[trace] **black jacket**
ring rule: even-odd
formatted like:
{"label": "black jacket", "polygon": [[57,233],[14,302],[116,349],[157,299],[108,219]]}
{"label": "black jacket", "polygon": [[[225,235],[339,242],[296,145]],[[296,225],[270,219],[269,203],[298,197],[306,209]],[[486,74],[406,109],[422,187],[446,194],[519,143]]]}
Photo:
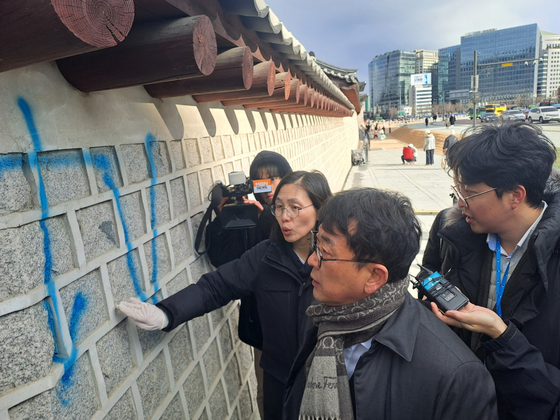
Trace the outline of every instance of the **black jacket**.
{"label": "black jacket", "polygon": [[[216,217],[208,226],[209,232],[207,239],[209,244],[207,253],[212,264],[217,267],[239,258],[247,251],[260,242],[269,238],[273,223],[277,223],[268,206],[262,202],[264,209],[258,220],[256,228],[227,230],[222,227],[220,215]],[[262,351],[262,328],[258,312],[258,306],[254,294],[242,297],[239,311],[238,336],[243,342]]]}
{"label": "black jacket", "polygon": [[[492,378],[482,364],[451,330],[420,303],[407,294],[404,304],[386,323],[380,332],[373,337],[371,348],[360,357],[351,381],[351,387],[356,420],[382,419],[387,420],[475,420],[497,419],[496,400]],[[307,332],[305,341],[295,361],[286,389],[283,420],[297,420],[304,388],[305,361],[315,346],[317,327],[312,327]]]}
{"label": "black jacket", "polygon": [[[508,325],[506,332],[495,340],[459,329],[457,333],[484,361],[496,384],[500,419],[560,419],[560,238],[560,185],[558,174],[553,174],[549,180],[545,197],[548,207],[530,239],[528,248],[507,282],[502,300],[503,319]],[[440,213],[434,222],[422,264],[433,271],[438,271],[460,288],[473,303],[482,306],[487,306],[493,254],[486,244],[486,234],[474,234],[456,207]]]}
{"label": "black jacket", "polygon": [[198,282],[156,304],[168,315],[169,325],[163,331],[170,331],[185,322],[221,307],[233,300],[238,299],[253,293],[256,299],[263,332],[263,342],[261,367],[284,384],[303,336],[302,322],[305,318],[305,312],[312,299],[312,288],[309,276],[311,269],[307,264],[302,264],[290,245],[282,241],[266,240],[245,253],[241,258],[221,266],[215,271],[203,275]]}

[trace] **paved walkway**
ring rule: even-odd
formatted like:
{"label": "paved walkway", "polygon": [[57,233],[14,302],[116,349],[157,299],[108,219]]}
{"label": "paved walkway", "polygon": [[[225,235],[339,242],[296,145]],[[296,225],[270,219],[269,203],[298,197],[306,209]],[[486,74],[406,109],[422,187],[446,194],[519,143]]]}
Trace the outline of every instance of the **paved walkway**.
{"label": "paved walkway", "polygon": [[[440,166],[441,162],[441,155],[436,154],[434,158],[435,162],[434,166],[426,166],[420,162],[426,162],[423,150],[418,150],[418,163],[411,165],[403,165],[401,160],[402,148],[405,144],[397,140],[388,139],[372,141],[369,153],[369,162],[363,165],[352,167],[349,173],[343,189],[348,189],[356,187],[372,187],[397,191],[409,197],[421,223],[423,232],[420,252],[416,259],[415,263],[420,263],[428,236],[429,230],[438,212],[452,205],[452,200],[450,196],[452,180]],[[411,274],[417,274],[419,269],[414,263],[410,270]]]}

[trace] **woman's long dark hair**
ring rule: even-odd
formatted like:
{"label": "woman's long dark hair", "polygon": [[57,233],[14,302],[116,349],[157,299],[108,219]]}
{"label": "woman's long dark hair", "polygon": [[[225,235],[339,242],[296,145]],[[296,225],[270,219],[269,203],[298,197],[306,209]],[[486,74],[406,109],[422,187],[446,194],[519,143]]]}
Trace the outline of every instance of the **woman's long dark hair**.
{"label": "woman's long dark hair", "polygon": [[[282,178],[276,189],[272,203],[275,204],[278,195],[284,185],[292,184],[297,185],[304,189],[306,192],[317,212],[318,212],[324,201],[332,195],[327,179],[320,171],[313,171],[309,172],[305,171],[296,171],[290,173]],[[271,235],[271,239],[274,239],[284,241],[284,238],[278,223],[273,223]]]}

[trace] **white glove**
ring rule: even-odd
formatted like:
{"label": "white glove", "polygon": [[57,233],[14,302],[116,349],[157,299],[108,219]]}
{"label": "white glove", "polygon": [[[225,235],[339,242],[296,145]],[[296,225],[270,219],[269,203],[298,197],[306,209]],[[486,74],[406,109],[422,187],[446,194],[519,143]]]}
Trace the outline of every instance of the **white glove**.
{"label": "white glove", "polygon": [[130,298],[129,302],[124,301],[117,305],[117,309],[133,320],[139,328],[151,331],[163,329],[170,323],[166,315],[161,309],[154,305],[144,302],[143,302],[136,298]]}

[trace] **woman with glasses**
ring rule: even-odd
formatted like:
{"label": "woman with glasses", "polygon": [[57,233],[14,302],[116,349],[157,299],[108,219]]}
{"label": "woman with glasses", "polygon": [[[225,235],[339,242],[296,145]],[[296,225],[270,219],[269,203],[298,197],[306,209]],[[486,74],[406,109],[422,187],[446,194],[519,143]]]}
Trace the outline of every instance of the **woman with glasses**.
{"label": "woman with glasses", "polygon": [[317,229],[317,214],[321,205],[331,194],[327,179],[319,172],[296,171],[285,176],[277,186],[272,202],[271,210],[277,222],[273,227],[270,239],[262,242],[245,253],[238,259],[219,267],[216,271],[203,275],[198,281],[155,305],[133,300],[119,303],[118,309],[134,320],[140,328],[156,330],[170,331],[187,321],[219,308],[235,300],[253,293],[257,302],[263,335],[261,366],[264,372],[264,420],[281,419],[284,388],[303,333],[305,312],[313,297],[313,289],[309,275],[311,270],[306,261],[311,252],[311,231]]}

